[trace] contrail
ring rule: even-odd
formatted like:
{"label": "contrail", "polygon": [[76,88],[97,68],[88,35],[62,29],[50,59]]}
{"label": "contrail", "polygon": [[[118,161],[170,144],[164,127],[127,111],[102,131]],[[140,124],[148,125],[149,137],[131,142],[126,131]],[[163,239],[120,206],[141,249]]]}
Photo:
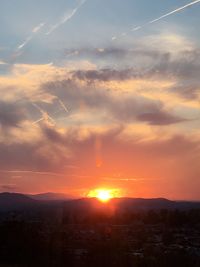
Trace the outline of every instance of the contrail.
{"label": "contrail", "polygon": [[19,50],[20,50],[25,46],[32,40],[33,36],[32,35],[28,37],[27,37],[25,41],[16,48]]}
{"label": "contrail", "polygon": [[132,31],[137,31],[150,24],[152,24],[158,21],[163,19],[164,18],[176,13],[181,11],[187,8],[200,2],[200,0],[197,0],[193,1],[189,3],[174,10],[159,17],[144,24],[140,26],[133,28]]}
{"label": "contrail", "polygon": [[[174,14],[183,10],[200,2],[200,0],[196,0],[194,1],[193,1],[172,11],[165,14],[144,24],[133,28],[132,27],[131,31],[137,31],[142,29],[146,26],[154,23],[158,21],[163,19],[164,18]],[[118,39],[115,35],[113,38],[112,36],[112,41],[116,41],[114,40]],[[123,34],[122,35],[123,37]]]}
{"label": "contrail", "polygon": [[50,28],[48,32],[46,32],[46,35],[48,35],[55,31],[58,27],[70,20],[77,12],[86,1],[87,0],[81,0],[78,6],[69,12],[67,12],[61,20]]}
{"label": "contrail", "polygon": [[62,108],[68,113],[69,113],[69,110],[68,109],[63,102],[59,99],[58,100]]}
{"label": "contrail", "polygon": [[20,50],[28,44],[33,38],[35,34],[36,34],[44,27],[45,23],[40,23],[40,24],[33,28],[32,31],[31,35],[27,37],[25,41],[17,47],[17,50]]}
{"label": "contrail", "polygon": [[45,23],[40,23],[39,25],[34,28],[33,28],[32,32],[35,33],[39,32],[44,25],[45,27]]}
{"label": "contrail", "polygon": [[46,123],[52,126],[56,125],[55,124],[55,121],[47,112],[40,108],[37,104],[33,103],[31,104],[41,113],[42,117],[39,119],[33,122],[32,124],[36,124],[39,123],[39,122],[44,120]]}
{"label": "contrail", "polygon": [[200,2],[200,0],[195,0],[197,1],[194,1],[185,5],[170,12],[160,17],[149,22],[149,24],[151,24],[160,20],[175,13],[179,12],[184,9],[189,7]]}

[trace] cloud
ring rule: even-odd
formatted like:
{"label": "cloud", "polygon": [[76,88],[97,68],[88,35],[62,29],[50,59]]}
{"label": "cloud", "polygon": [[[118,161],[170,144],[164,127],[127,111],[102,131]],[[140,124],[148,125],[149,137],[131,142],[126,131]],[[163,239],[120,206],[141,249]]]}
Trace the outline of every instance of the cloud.
{"label": "cloud", "polygon": [[134,76],[134,72],[128,69],[123,70],[107,69],[102,69],[100,70],[95,70],[81,71],[77,71],[73,72],[73,78],[76,78],[80,80],[89,81],[93,81],[97,80],[102,81],[116,80],[120,80],[120,81],[129,79]]}
{"label": "cloud", "polygon": [[7,65],[7,63],[3,61],[0,60],[0,65]]}
{"label": "cloud", "polygon": [[[57,66],[53,64],[4,64],[4,58],[0,64],[2,69],[6,67],[9,71],[6,76],[0,76],[0,164],[2,185],[11,185],[15,178],[18,189],[26,192],[44,190],[65,190],[76,187],[80,190],[103,185],[121,187],[130,190],[130,195],[140,195],[151,196],[162,195],[167,197],[184,196],[197,198],[199,194],[199,158],[200,154],[199,125],[197,119],[199,112],[199,91],[200,51],[198,46],[192,41],[175,33],[164,33],[157,35],[152,35],[133,41],[131,47],[118,46],[112,41],[109,47],[77,47],[65,50],[61,63]],[[75,9],[71,10],[53,26],[49,28],[47,35],[52,33],[63,24],[73,18],[84,2],[83,0]],[[27,38],[18,48],[18,56],[31,39],[43,29],[44,22],[34,27]],[[127,182],[134,185],[127,188]],[[77,166],[72,169],[66,166]]]}
{"label": "cloud", "polygon": [[5,185],[0,185],[1,190],[4,191],[16,191],[17,189],[17,185],[15,184],[3,184]]}
{"label": "cloud", "polygon": [[[108,129],[101,130],[88,128],[84,125],[75,125],[63,128],[55,128],[45,124],[36,127],[40,138],[31,138],[27,141],[11,143],[0,142],[0,166],[2,170],[9,170],[2,175],[11,178],[15,174],[19,174],[22,176],[17,184],[19,191],[28,190],[41,190],[41,186],[45,184],[45,188],[52,189],[58,188],[58,184],[65,188],[69,186],[73,188],[75,185],[80,189],[84,187],[99,186],[102,184],[108,186],[114,183],[115,187],[126,188],[127,178],[129,183],[134,183],[134,188],[130,187],[128,194],[135,194],[139,196],[140,190],[146,190],[146,196],[154,196],[157,194],[169,197],[174,197],[171,188],[174,186],[180,186],[181,194],[191,198],[191,191],[197,198],[198,192],[191,190],[187,193],[186,183],[189,184],[189,177],[193,179],[193,185],[190,185],[194,190],[198,184],[198,180],[194,177],[199,173],[198,158],[200,154],[200,143],[198,139],[192,139],[183,135],[170,136],[166,139],[162,139],[159,134],[155,140],[143,141],[136,131],[127,136],[126,125],[116,127],[112,126]],[[99,169],[97,168],[95,155],[96,140],[100,140],[101,143],[99,155],[102,163]],[[116,177],[114,173],[121,173],[124,179],[112,180],[106,180],[102,177]],[[142,177],[143,181],[137,182],[129,177]],[[74,169],[65,169],[66,165],[79,166]],[[160,184],[164,184],[165,192],[159,189]],[[156,118],[151,118],[151,122]],[[140,167],[145,165],[145,169]],[[163,118],[159,119],[159,123]]]}
{"label": "cloud", "polygon": [[174,116],[171,114],[167,112],[161,111],[163,110],[159,110],[156,112],[142,113],[137,116],[137,119],[141,121],[147,122],[152,125],[167,125],[174,124],[187,121],[186,120],[186,119],[178,117],[179,116]]}
{"label": "cloud", "polygon": [[161,56],[161,54],[159,50],[142,47],[141,48],[141,43],[139,44],[136,43],[133,48],[130,49],[125,47],[117,47],[113,46],[102,48],[92,48],[88,47],[75,49],[66,49],[64,53],[64,56],[74,58],[88,58],[97,60],[112,60],[116,61],[128,59],[130,60],[130,57],[135,59],[135,60],[139,58],[140,57],[149,57],[151,58],[157,56],[157,57]]}
{"label": "cloud", "polygon": [[60,134],[58,131],[53,128],[49,127],[42,127],[42,130],[45,137],[46,138],[52,142],[54,142],[58,144],[64,144],[65,142],[65,136]]}
{"label": "cloud", "polygon": [[[9,101],[13,102],[17,100],[25,103],[30,102],[25,107],[25,114],[27,114],[31,123],[40,121],[42,122],[49,121],[48,116],[53,117],[53,125],[55,125],[55,120],[58,127],[65,122],[71,124],[86,120],[91,126],[96,119],[96,124],[115,123],[123,123],[128,124],[140,122],[151,125],[170,125],[182,122],[186,125],[190,121],[194,118],[192,114],[186,117],[186,112],[177,111],[185,109],[184,105],[188,105],[192,109],[195,103],[189,103],[193,95],[192,101],[196,101],[196,108],[197,110],[198,90],[198,73],[199,67],[197,50],[186,53],[185,58],[181,58],[171,59],[170,55],[163,54],[151,69],[146,70],[139,72],[133,68],[117,69],[113,68],[72,70],[64,67],[60,67],[45,65],[18,65],[14,66],[12,75],[8,77],[4,77],[0,79],[0,95],[3,101]],[[38,111],[31,106],[31,101],[40,107],[43,112]],[[186,98],[187,102],[183,103],[179,96]],[[156,58],[156,53],[152,53],[152,60]],[[70,108],[70,112],[65,111],[64,106]],[[183,67],[182,61],[186,62],[186,68]],[[43,74],[43,81],[39,80]],[[60,101],[65,105],[63,106]]]}
{"label": "cloud", "polygon": [[23,170],[46,171],[60,172],[65,164],[70,155],[67,147],[63,147],[58,144],[53,144],[50,139],[46,140],[41,135],[39,140],[34,140],[26,142],[7,144],[1,142],[0,145],[1,152],[0,157],[0,163],[1,169],[14,170]]}
{"label": "cloud", "polygon": [[199,94],[200,90],[200,86],[198,82],[196,81],[188,81],[190,82],[185,82],[174,87],[170,90],[171,93],[175,93],[182,97],[183,99],[190,100],[196,100],[200,99],[200,95]]}
{"label": "cloud", "polygon": [[[100,66],[103,59],[105,63],[111,60],[115,63],[115,67],[112,66],[104,68],[89,70],[76,70],[72,73],[74,78],[75,78],[88,83],[110,82],[114,81],[125,82],[129,80],[140,82],[142,85],[142,81],[151,81],[153,86],[153,81],[168,81],[173,84],[169,90],[171,94],[173,93],[183,97],[183,98],[196,100],[200,97],[198,96],[199,88],[199,79],[198,79],[200,68],[199,60],[200,56],[199,47],[188,40],[180,36],[170,34],[172,35],[154,36],[146,38],[140,42],[132,49],[111,47],[102,49],[94,48],[84,48],[78,50],[77,58],[88,57],[92,60],[94,59],[100,60]],[[118,67],[120,61],[120,68]]]}
{"label": "cloud", "polygon": [[[114,58],[121,59],[128,57],[128,58],[132,57],[135,63],[139,57],[151,57],[149,58],[161,57],[165,54],[169,53],[171,55],[175,56],[183,52],[187,52],[195,50],[197,46],[194,41],[185,36],[180,34],[176,32],[163,32],[156,34],[151,34],[147,36],[141,37],[138,39],[131,40],[131,45],[123,45],[125,46],[119,45],[111,44],[105,47],[78,47],[70,49],[71,48],[65,49],[64,54],[68,57],[76,57],[74,58],[83,57],[89,57],[114,59]],[[112,63],[109,61],[110,65]]]}
{"label": "cloud", "polygon": [[[76,163],[79,168],[74,174],[76,179],[68,177],[69,183],[73,185],[96,187],[101,185],[108,186],[113,186],[125,188],[132,194],[137,196],[146,193],[150,196],[158,194],[161,196],[166,196],[174,198],[175,194],[172,188],[176,188],[176,197],[183,195],[189,198],[199,198],[199,191],[194,188],[199,185],[198,174],[199,176],[198,158],[200,154],[200,145],[199,140],[191,140],[182,135],[173,136],[165,140],[153,140],[141,142],[134,133],[129,141],[123,134],[123,128],[114,128],[102,134],[93,133],[82,139],[77,139],[77,134],[69,135],[67,134],[65,138],[61,138],[73,153],[73,157],[68,160],[68,164]],[[143,181],[141,186],[141,181],[137,182],[134,179],[134,186],[131,186],[127,189],[126,180],[109,180],[105,181],[104,177],[115,177],[115,173],[121,173],[121,177],[142,177]],[[102,163],[100,168],[96,166],[95,149],[96,139],[101,140],[101,161]],[[57,142],[60,143],[60,138],[56,137]],[[95,178],[91,180],[91,174]],[[190,165],[186,164],[190,161]],[[77,128],[77,131],[81,130]]]}
{"label": "cloud", "polygon": [[34,174],[44,176],[42,175],[47,176],[53,176],[62,177],[64,175],[61,173],[47,172],[43,171],[42,173],[42,171],[40,172],[38,171],[18,169],[19,170],[1,170],[0,172],[3,173],[10,174],[14,175],[11,177],[17,179],[24,177],[21,175],[27,174],[25,175],[30,174]]}
{"label": "cloud", "polygon": [[25,120],[26,116],[25,116],[23,108],[20,107],[19,104],[18,104],[11,102],[0,101],[0,125],[2,129],[6,129],[12,127],[19,127],[21,122],[24,120]]}
{"label": "cloud", "polygon": [[[132,95],[120,94],[112,94],[112,91],[106,89],[106,84],[104,89],[97,83],[94,88],[93,84],[87,82],[86,85],[80,84],[74,78],[88,81],[93,80],[102,81],[117,80],[122,81],[132,75],[127,71],[102,70],[96,71],[81,71],[72,73],[72,79],[50,82],[43,85],[43,90],[50,94],[52,93],[57,97],[61,99],[66,99],[69,104],[70,102],[72,113],[81,112],[81,105],[84,106],[85,110],[93,110],[93,112],[101,110],[104,120],[106,118],[119,123],[128,123],[140,121],[141,122],[146,122],[152,125],[169,125],[187,121],[186,119],[172,113],[168,110],[164,108],[165,104],[161,101],[147,97],[142,96],[136,93]],[[104,113],[106,117],[104,118]]]}

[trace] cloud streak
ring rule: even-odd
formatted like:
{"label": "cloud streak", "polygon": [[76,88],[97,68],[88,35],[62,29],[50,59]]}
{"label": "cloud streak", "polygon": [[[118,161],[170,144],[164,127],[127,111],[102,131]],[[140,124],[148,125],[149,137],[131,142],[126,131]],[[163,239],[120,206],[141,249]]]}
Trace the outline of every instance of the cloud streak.
{"label": "cloud streak", "polygon": [[[0,173],[4,173],[19,174],[35,174],[39,175],[52,176],[65,177],[65,175],[60,173],[50,172],[39,171],[29,170],[0,170]],[[21,177],[20,175],[19,177]]]}

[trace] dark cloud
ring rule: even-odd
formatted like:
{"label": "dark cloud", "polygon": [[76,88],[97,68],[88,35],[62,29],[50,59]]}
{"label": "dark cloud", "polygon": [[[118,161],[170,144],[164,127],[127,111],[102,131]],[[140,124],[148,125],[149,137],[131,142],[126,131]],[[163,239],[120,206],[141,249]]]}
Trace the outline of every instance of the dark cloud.
{"label": "dark cloud", "polygon": [[200,84],[198,84],[198,81],[184,81],[182,82],[181,82],[176,86],[169,90],[170,93],[175,93],[182,97],[183,99],[190,100],[195,100],[199,99],[199,96],[198,96],[200,89]]}
{"label": "dark cloud", "polygon": [[33,139],[32,143],[24,143],[26,142],[18,143],[7,144],[1,143],[0,146],[0,168],[3,170],[23,170],[44,171],[49,171],[56,170],[60,171],[62,167],[65,163],[69,156],[68,150],[57,143],[53,143],[53,141],[45,140],[45,138],[40,139],[42,140],[35,142]]}
{"label": "dark cloud", "polygon": [[112,80],[121,81],[131,79],[129,78],[133,77],[133,71],[130,69],[121,70],[109,69],[100,69],[102,70],[97,70],[79,71],[81,70],[73,72],[73,78],[86,81],[108,81]]}
{"label": "dark cloud", "polygon": [[[156,162],[152,166],[156,167],[158,157],[161,160],[167,160],[169,159],[177,161],[181,161],[189,158],[198,159],[198,154],[200,157],[200,144],[199,140],[193,141],[187,138],[183,135],[176,135],[169,138],[168,139],[152,140],[144,142],[140,142],[137,135],[132,135],[131,141],[122,135],[126,126],[117,126],[103,133],[95,133],[91,131],[88,135],[83,138],[78,138],[81,129],[78,127],[73,127],[65,133],[60,133],[54,128],[43,128],[45,136],[49,136],[49,132],[51,132],[51,144],[56,144],[60,145],[62,142],[62,146],[65,147],[71,151],[73,151],[74,157],[68,157],[67,163],[77,162],[75,166],[88,166],[96,168],[94,161],[96,140],[100,140],[102,151],[102,157],[104,157],[107,167],[112,166],[114,168],[121,165],[119,161],[126,157],[127,161],[123,161],[123,165],[129,165],[130,161],[138,161],[137,157],[141,158],[145,158]],[[119,158],[116,165],[116,158]],[[115,164],[111,165],[112,160]],[[83,162],[87,162],[87,165]]]}
{"label": "dark cloud", "polygon": [[43,125],[42,128],[43,133],[45,138],[46,138],[52,142],[56,143],[60,144],[58,143],[62,144],[64,142],[63,138],[54,128],[50,127],[46,126],[48,125]]}
{"label": "dark cloud", "polygon": [[20,122],[22,122],[26,117],[24,110],[19,105],[15,103],[9,102],[0,101],[0,124],[2,128],[19,127]]}
{"label": "dark cloud", "polygon": [[115,47],[111,47],[102,49],[92,48],[86,48],[66,51],[67,53],[79,58],[83,57],[87,58],[94,57],[109,63],[112,57],[112,62],[115,68],[107,68],[99,70],[75,71],[73,73],[73,77],[77,79],[86,81],[90,83],[94,81],[108,81],[113,80],[120,81],[137,78],[146,79],[150,78],[153,79],[168,79],[175,78],[177,83],[171,91],[187,99],[196,99],[199,89],[200,57],[200,49],[197,48],[178,52],[175,54],[169,51],[156,50],[148,47],[140,48],[137,46],[132,49]]}
{"label": "dark cloud", "polygon": [[[95,70],[77,71],[74,72],[74,77],[83,80],[98,80],[102,81],[117,80],[124,80],[133,78],[154,78],[158,77],[163,78],[162,76],[167,77],[172,77],[172,76],[183,79],[191,79],[189,80],[197,79],[199,74],[200,68],[199,59],[200,61],[200,56],[196,58],[190,55],[193,53],[186,55],[188,54],[180,53],[176,58],[169,53],[157,54],[152,51],[146,52],[144,51],[136,55],[139,56],[145,56],[146,54],[151,55],[152,62],[151,60],[146,63],[140,64],[140,62],[137,62],[136,57],[133,61],[130,57],[129,60],[133,63],[130,67],[122,69],[121,67],[118,69],[108,68],[99,70]],[[140,67],[132,67],[135,65]]]}
{"label": "dark cloud", "polygon": [[[173,187],[176,191],[176,197],[180,194],[184,195],[191,199],[194,198],[199,199],[200,195],[196,187],[200,185],[200,181],[198,178],[200,174],[198,163],[198,159],[200,155],[199,142],[193,142],[180,135],[179,136],[175,136],[167,140],[158,140],[142,143],[133,138],[133,140],[129,142],[118,139],[117,136],[110,135],[101,138],[102,148],[101,154],[102,156],[102,174],[110,174],[112,178],[113,173],[123,173],[125,177],[145,178],[150,180],[153,179],[158,180],[150,185],[149,183],[149,190],[151,190],[155,193],[166,196],[169,195],[173,195]],[[81,149],[82,153],[78,150],[78,155],[80,154],[84,162],[84,166],[91,168],[93,162],[94,167],[94,163],[93,154],[91,150],[91,158],[89,162],[87,162],[90,152],[86,148],[86,145]],[[87,141],[87,148],[92,147],[93,140],[90,145]],[[137,190],[144,190],[145,184],[140,188]],[[86,154],[86,150],[88,155],[85,159]],[[164,178],[164,184],[162,184],[163,180]]]}
{"label": "dark cloud", "polygon": [[[90,176],[90,178],[80,179],[80,184],[92,186],[101,182],[101,178],[106,176],[111,178],[117,173],[121,173],[123,177],[141,178],[146,179],[146,183],[142,184],[140,189],[139,184],[135,183],[133,190],[141,190],[143,193],[146,187],[155,194],[174,197],[181,195],[191,199],[200,199],[199,190],[196,188],[200,185],[200,181],[198,178],[200,174],[199,166],[200,146],[199,141],[192,141],[182,135],[174,136],[166,140],[153,140],[144,142],[140,142],[136,136],[132,135],[132,139],[123,138],[123,128],[117,128],[102,134],[90,134],[87,138],[81,139],[75,139],[67,145],[73,150],[74,158],[70,159],[68,163],[80,166],[76,174],[85,177]],[[101,143],[100,158],[102,163],[100,169],[96,164],[95,144],[97,139]],[[119,181],[118,186],[125,185]],[[74,180],[75,185],[78,180]]]}
{"label": "dark cloud", "polygon": [[168,125],[177,123],[186,121],[186,119],[181,118],[177,116],[174,116],[170,114],[167,112],[160,110],[158,110],[158,111],[154,113],[155,112],[143,113],[138,115],[137,118],[138,120],[142,121],[147,122],[152,125]]}
{"label": "dark cloud", "polygon": [[[77,57],[85,56],[88,60],[88,56],[95,56],[101,59],[103,58],[112,57],[113,60],[118,60],[119,66],[124,66],[123,59],[128,59],[130,64],[127,64],[132,67],[139,65],[141,71],[145,69],[149,68],[148,65],[152,67],[152,76],[155,71],[165,72],[165,74],[169,74],[173,73],[181,77],[185,76],[195,77],[199,73],[200,63],[199,65],[200,55],[200,49],[184,50],[176,53],[176,55],[169,50],[163,51],[158,49],[156,50],[148,47],[140,48],[136,46],[136,48],[130,49],[129,48],[111,47],[102,49],[92,48],[86,48],[74,50],[68,50],[67,53]],[[144,62],[143,66],[139,63]]]}
{"label": "dark cloud", "polygon": [[[106,111],[106,116],[111,119],[117,121],[121,123],[129,123],[137,121],[137,120],[142,121],[149,123],[153,125],[165,125],[172,124],[180,122],[185,121],[184,118],[180,118],[174,115],[170,114],[170,112],[163,110],[164,104],[159,100],[155,100],[145,97],[136,95],[128,96],[121,94],[118,96],[113,96],[110,91],[100,87],[89,84],[86,86],[81,85],[72,79],[67,80],[50,82],[44,85],[43,84],[43,89],[49,93],[53,94],[60,98],[64,100],[70,108],[72,112],[81,112],[81,107],[83,107],[92,110],[96,109],[100,112]],[[107,79],[106,77],[111,75],[109,71],[104,70],[102,71],[80,72],[79,74],[85,73],[91,77],[97,77],[97,79]],[[117,71],[114,75],[118,75]],[[120,74],[120,76],[124,74]]]}
{"label": "dark cloud", "polygon": [[[200,145],[198,141],[190,140],[182,135],[174,136],[166,140],[151,140],[144,142],[138,141],[138,136],[133,134],[130,139],[124,136],[124,127],[117,127],[102,133],[96,133],[92,132],[79,139],[81,128],[77,127],[71,127],[68,131],[61,133],[55,128],[52,128],[43,126],[42,131],[43,133],[40,141],[29,144],[18,144],[6,145],[0,144],[0,168],[4,170],[32,170],[33,173],[22,178],[27,180],[31,179],[30,183],[34,185],[34,172],[56,172],[65,174],[65,184],[69,184],[78,188],[95,186],[102,181],[102,177],[112,177],[117,173],[121,173],[122,177],[143,178],[146,182],[139,189],[140,183],[136,183],[134,187],[138,190],[145,190],[146,185],[151,192],[151,186],[155,195],[172,196],[174,191],[172,188],[176,188],[176,198],[180,190],[182,196],[192,197],[196,198],[200,197],[196,189],[200,183],[198,179],[200,174],[199,169]],[[101,145],[98,151],[100,159],[102,163],[99,168],[96,164],[96,139]],[[73,172],[73,174],[69,173],[63,167],[67,165],[78,166]],[[124,185],[120,180],[117,186],[122,186]],[[57,180],[56,176],[53,184],[57,185]],[[38,188],[42,182],[37,180]]]}
{"label": "dark cloud", "polygon": [[162,53],[158,51],[154,50],[150,50],[138,48],[129,49],[131,48],[113,47],[107,47],[105,48],[85,48],[69,49],[65,50],[65,55],[68,56],[80,58],[80,57],[85,58],[93,58],[102,60],[106,59],[119,60],[131,59],[135,58],[135,59],[140,57],[153,58],[158,57],[156,58],[162,57]]}

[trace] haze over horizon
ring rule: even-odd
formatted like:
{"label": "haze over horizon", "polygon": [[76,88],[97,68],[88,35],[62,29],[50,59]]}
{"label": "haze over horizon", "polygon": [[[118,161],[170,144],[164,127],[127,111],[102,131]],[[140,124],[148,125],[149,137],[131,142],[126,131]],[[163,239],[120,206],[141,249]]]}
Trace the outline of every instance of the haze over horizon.
{"label": "haze over horizon", "polygon": [[78,197],[86,196],[98,188],[112,190],[114,196],[153,198],[161,197],[174,200],[200,200],[200,86],[199,82],[200,68],[200,37],[196,34],[200,19],[200,1],[180,0],[159,1],[135,0],[122,1],[118,0],[60,0],[56,2],[52,0],[19,0],[14,2],[2,0],[0,4],[0,178],[0,192],[20,192],[24,194],[34,194],[46,192],[64,193]]}

